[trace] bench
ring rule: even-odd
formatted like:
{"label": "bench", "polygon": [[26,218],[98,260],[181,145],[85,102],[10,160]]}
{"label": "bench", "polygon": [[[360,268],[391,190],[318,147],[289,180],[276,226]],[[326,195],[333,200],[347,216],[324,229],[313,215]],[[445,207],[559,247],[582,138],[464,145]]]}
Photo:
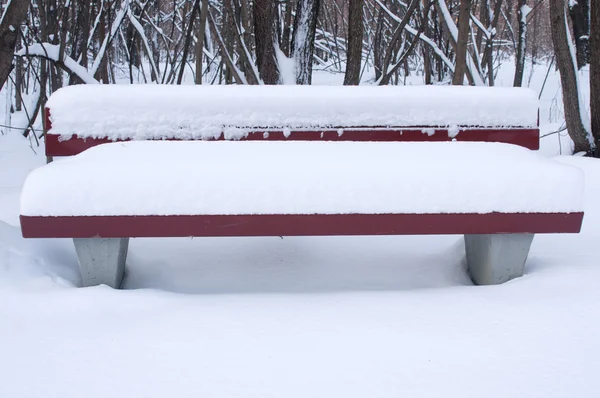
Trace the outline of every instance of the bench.
{"label": "bench", "polygon": [[[368,104],[362,108],[354,106],[358,98],[345,98],[345,107],[329,106],[336,112],[328,121],[324,109],[301,99],[316,99],[307,88],[293,88],[295,101],[274,101],[287,92],[260,91],[201,87],[197,92],[212,94],[215,105],[203,100],[207,108],[193,119],[184,109],[163,111],[163,118],[149,115],[128,120],[135,110],[156,107],[154,87],[144,96],[129,88],[96,88],[77,104],[66,100],[74,95],[49,101],[52,126],[59,145],[74,140],[79,154],[34,170],[24,184],[21,201],[21,229],[25,238],[74,238],[84,286],[104,284],[117,288],[122,283],[129,238],[153,237],[387,235],[418,234],[464,234],[468,271],[475,284],[499,284],[522,274],[534,233],[579,233],[583,218],[582,203],[583,177],[581,171],[546,158],[523,147],[499,142],[452,142],[464,131],[482,129],[511,130],[501,123],[481,92],[438,88],[429,92],[445,96],[463,95],[456,101],[466,103],[479,94],[482,98],[459,117],[440,115],[422,117],[418,108],[426,109],[419,90],[382,90],[388,101],[405,102],[400,116],[395,116],[395,126],[402,130],[407,122],[445,117],[452,121],[443,142],[399,142],[399,131],[384,142],[371,142],[363,136],[390,130],[380,120],[392,117],[385,106],[376,113]],[[506,117],[518,124],[528,117],[528,122],[513,131],[533,129],[538,110],[521,99],[526,92],[506,90],[493,99],[505,111],[517,102],[520,114]],[[241,116],[229,111],[215,116],[215,109],[245,109],[242,104],[263,102]],[[369,90],[358,90],[361,101],[370,97],[377,107],[382,102]],[[344,129],[361,126],[359,142],[353,142]],[[186,93],[189,89],[160,87],[165,96]],[[97,98],[107,102],[117,116],[111,120]],[[335,128],[338,139],[346,136],[344,143],[320,133]],[[277,129],[294,143],[271,139]],[[117,90],[128,106],[114,107]],[[413,106],[409,98],[396,99],[392,94],[413,95]],[[434,123],[418,123],[425,128],[442,128]],[[153,125],[138,125],[151,116]],[[125,141],[97,145],[101,140]],[[247,138],[260,133],[260,142]],[[363,108],[374,115],[359,115]],[[79,87],[71,93],[88,93]],[[419,137],[436,137],[425,131]],[[272,105],[271,112],[259,113]],[[247,102],[251,93],[256,102]],[[533,117],[522,111],[526,106]],[[139,96],[141,103],[130,103]],[[224,123],[228,117],[234,124]]]}
{"label": "bench", "polygon": [[442,87],[430,86],[387,87],[243,86],[203,86],[200,91],[196,87],[148,85],[132,87],[128,85],[65,87],[52,95],[45,108],[46,132],[45,142],[46,155],[50,157],[75,155],[93,146],[109,142],[129,140],[250,140],[407,142],[430,142],[461,141],[510,143],[534,150],[539,149],[538,102],[536,93],[528,89],[516,88]]}

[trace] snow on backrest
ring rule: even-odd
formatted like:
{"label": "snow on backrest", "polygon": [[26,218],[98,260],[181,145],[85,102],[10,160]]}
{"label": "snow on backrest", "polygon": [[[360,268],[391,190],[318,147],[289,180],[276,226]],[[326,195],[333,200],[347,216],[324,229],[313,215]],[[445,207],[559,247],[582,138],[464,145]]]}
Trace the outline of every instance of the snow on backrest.
{"label": "snow on backrest", "polygon": [[484,128],[513,127],[533,128],[537,126],[538,102],[537,95],[531,89],[519,88],[444,86],[191,86],[156,85],[78,85],[60,89],[50,97],[47,106],[50,110],[51,128],[48,133],[66,138],[76,134],[83,138],[136,139],[191,139],[216,138],[223,132],[227,138],[238,138],[258,129],[294,129],[366,127],[430,127],[451,128],[471,126]]}

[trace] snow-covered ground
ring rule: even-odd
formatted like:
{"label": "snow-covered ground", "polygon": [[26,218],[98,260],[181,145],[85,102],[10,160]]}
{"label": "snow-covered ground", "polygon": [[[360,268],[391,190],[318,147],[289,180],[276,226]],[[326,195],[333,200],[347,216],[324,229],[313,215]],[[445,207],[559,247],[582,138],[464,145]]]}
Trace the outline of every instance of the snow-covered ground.
{"label": "snow-covered ground", "polygon": [[[0,136],[0,397],[14,398],[137,397],[492,397],[600,397],[600,319],[600,272],[596,247],[600,233],[600,160],[562,156],[559,161],[582,168],[586,176],[585,219],[581,235],[540,235],[535,238],[525,276],[499,286],[473,287],[464,270],[464,247],[460,236],[425,236],[294,238],[139,239],[131,241],[125,290],[118,291],[103,287],[76,289],[80,281],[73,247],[68,240],[23,240],[18,227],[19,193],[27,172],[46,162],[41,148],[33,148],[16,131]],[[544,154],[553,155],[559,150],[557,135],[542,141]],[[550,124],[551,100],[542,109],[543,128],[550,132],[560,126]]]}

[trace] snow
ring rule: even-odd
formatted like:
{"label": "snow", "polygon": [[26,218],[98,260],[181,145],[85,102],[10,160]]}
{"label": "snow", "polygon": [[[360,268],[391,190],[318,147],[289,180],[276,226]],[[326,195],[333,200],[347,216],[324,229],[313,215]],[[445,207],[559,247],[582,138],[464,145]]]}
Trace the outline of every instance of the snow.
{"label": "snow", "polygon": [[215,137],[226,131],[231,139],[246,135],[249,129],[286,127],[296,129],[337,127],[394,126],[398,127],[419,126],[432,127],[454,126],[506,127],[510,126],[537,127],[538,101],[535,91],[521,88],[496,88],[436,86],[375,87],[371,86],[346,87],[284,86],[223,86],[96,85],[91,86],[73,86],[61,89],[51,96],[47,104],[51,111],[52,128],[48,133],[68,137],[74,134],[85,137],[120,139],[179,138],[183,139]]}
{"label": "snow", "polygon": [[[596,398],[600,383],[595,374],[600,365],[598,306],[600,299],[600,272],[595,251],[600,222],[599,185],[586,184],[585,222],[581,234],[536,236],[524,276],[500,286],[472,287],[464,271],[464,247],[459,236],[393,237],[141,239],[131,241],[125,291],[102,288],[74,289],[80,283],[74,251],[69,240],[23,240],[17,227],[0,222],[0,375],[0,396],[26,398],[74,398],[82,395],[93,398],[142,396],[150,398],[176,395],[182,398],[202,396],[289,397],[393,397],[403,393],[412,397],[497,397],[520,396],[554,398],[569,396]],[[584,158],[562,158],[558,161],[581,168],[590,182],[600,179],[600,162]],[[25,168],[24,164],[0,156],[0,170]],[[26,160],[28,152],[19,149],[14,141],[9,148]],[[7,136],[0,136],[4,148]]]}
{"label": "snow", "polygon": [[583,174],[576,168],[565,166],[519,146],[495,143],[451,143],[279,142],[224,141],[214,142],[133,141],[100,145],[68,159],[50,164],[32,172],[23,186],[20,214],[28,216],[253,214],[360,214],[413,213],[576,212],[582,210]]}
{"label": "snow", "polygon": [[[35,43],[22,49],[15,54],[18,56],[37,56],[49,59],[55,62],[60,61],[60,45],[56,45],[48,43]],[[61,62],[71,71],[87,84],[98,84],[98,81],[94,78],[92,73],[89,73],[87,69],[64,53]]]}
{"label": "snow", "polygon": [[527,22],[527,18],[533,9],[529,6],[526,4],[525,4],[520,8],[521,16],[521,22],[525,24],[526,26]]}
{"label": "snow", "polygon": [[[582,169],[585,175],[584,220],[581,234],[538,235],[534,240],[524,276],[499,286],[472,287],[464,269],[464,245],[460,236],[426,236],[271,238],[138,239],[131,240],[124,291],[116,291],[102,287],[82,289],[72,241],[65,239],[22,240],[18,224],[20,190],[27,171],[46,162],[41,149],[32,150],[16,128],[0,138],[0,397],[36,398],[177,397],[333,397],[495,398],[518,397],[561,398],[597,398],[600,385],[596,370],[600,368],[600,270],[597,249],[600,232],[600,160],[577,157],[559,157],[554,160]],[[558,131],[562,116],[559,80],[554,69],[542,96],[540,116],[542,132]],[[572,151],[565,132],[542,138],[540,152],[551,156]],[[509,60],[500,69],[497,84],[512,85],[514,68]],[[539,89],[548,65],[537,66],[530,85]],[[316,74],[314,80],[331,82],[337,75]],[[410,82],[422,82],[422,76],[411,76]],[[5,109],[1,93],[0,110]]]}
{"label": "snow", "polygon": [[11,1],[12,0],[7,0],[7,2],[4,6],[3,12],[2,13],[0,17],[0,25],[4,19],[5,16],[10,5]]}

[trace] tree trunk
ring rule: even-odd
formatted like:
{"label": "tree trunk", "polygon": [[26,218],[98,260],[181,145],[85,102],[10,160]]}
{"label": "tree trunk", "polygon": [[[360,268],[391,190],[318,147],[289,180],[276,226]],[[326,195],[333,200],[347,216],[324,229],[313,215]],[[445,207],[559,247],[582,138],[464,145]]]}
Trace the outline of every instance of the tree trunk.
{"label": "tree trunk", "polygon": [[4,13],[0,26],[0,89],[2,89],[10,74],[13,67],[12,63],[20,27],[27,15],[30,3],[30,0],[19,0],[17,1],[11,1]]}
{"label": "tree trunk", "polygon": [[590,38],[590,82],[591,96],[590,100],[591,104],[591,119],[592,131],[596,147],[594,156],[600,158],[600,3],[594,0],[591,5]]}
{"label": "tree trunk", "polygon": [[[589,0],[569,1],[569,13],[571,18],[575,40],[577,60],[577,64],[579,69],[580,69],[589,63],[589,47],[590,25],[590,15]],[[599,0],[595,0],[596,3]]]}
{"label": "tree trunk", "polygon": [[360,82],[360,77],[363,43],[363,8],[364,0],[349,0],[348,34],[347,47],[347,62],[344,83],[344,85],[358,85]]}
{"label": "tree trunk", "polygon": [[375,72],[375,79],[377,82],[381,78],[383,71],[384,56],[385,52],[383,36],[384,22],[384,17],[385,15],[383,9],[380,9],[377,19],[376,27],[373,42],[373,60]]}
{"label": "tree trunk", "polygon": [[196,54],[196,69],[195,84],[202,84],[203,66],[203,53],[205,33],[206,29],[206,25],[208,6],[208,0],[202,0],[200,15],[200,22],[197,31]]}
{"label": "tree trunk", "polygon": [[[78,0],[72,5],[74,26],[73,29],[73,42],[71,48],[71,58],[78,61],[80,58],[79,64],[87,68],[88,64],[87,51],[87,46],[90,28],[90,2],[87,0]],[[69,78],[69,85],[80,84],[84,83],[81,79],[74,74],[71,74]]]}
{"label": "tree trunk", "polygon": [[292,18],[293,0],[287,0],[285,5],[284,20],[282,32],[282,36],[280,46],[283,53],[288,57],[292,56],[291,51],[290,44],[292,32]]}
{"label": "tree trunk", "polygon": [[452,82],[453,85],[463,85],[465,76],[467,71],[467,53],[470,27],[469,25],[472,2],[472,0],[461,0],[460,5],[460,10],[458,26],[458,36],[456,46],[456,64],[455,71]]}
{"label": "tree trunk", "polygon": [[296,14],[294,24],[294,34],[292,42],[293,55],[295,60],[296,68],[296,83],[302,85],[310,85],[312,81],[312,71],[314,47],[315,33],[321,0],[299,0],[297,4]]}
{"label": "tree trunk", "polygon": [[195,0],[194,4],[193,4],[189,23],[187,27],[187,32],[185,38],[183,51],[181,65],[178,76],[177,81],[177,85],[181,85],[182,83],[186,65],[187,63],[187,58],[192,40],[193,32],[193,28],[196,16],[199,10],[200,4],[200,0]]}
{"label": "tree trunk", "polygon": [[527,15],[530,9],[527,4],[527,0],[519,0],[517,13],[519,25],[518,26],[518,41],[517,45],[516,68],[513,85],[515,87],[522,87],[523,79],[525,64],[526,49],[527,29]]}
{"label": "tree trunk", "polygon": [[576,62],[570,48],[570,33],[566,18],[566,7],[565,0],[550,0],[550,20],[552,37],[557,63],[561,78],[565,119],[568,132],[575,145],[574,152],[584,152],[591,154],[590,132],[587,127],[589,123],[585,119],[582,107],[586,105],[580,101],[577,72],[575,67]]}
{"label": "tree trunk", "polygon": [[254,25],[256,48],[257,64],[260,76],[265,84],[275,85],[280,83],[280,76],[276,51],[276,46],[278,42],[277,35],[277,20],[276,15],[278,6],[276,1],[268,0],[255,0],[253,5]]}

